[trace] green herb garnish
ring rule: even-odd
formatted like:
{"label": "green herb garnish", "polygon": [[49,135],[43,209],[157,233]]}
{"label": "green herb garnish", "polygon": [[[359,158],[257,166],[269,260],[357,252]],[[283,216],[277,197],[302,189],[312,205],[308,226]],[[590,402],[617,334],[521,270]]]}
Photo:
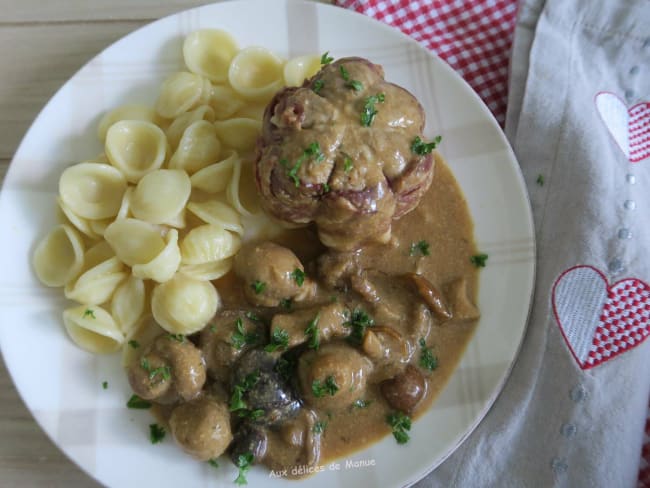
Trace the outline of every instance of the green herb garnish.
{"label": "green herb garnish", "polygon": [[403,444],[407,443],[410,438],[408,433],[411,427],[411,420],[408,416],[401,412],[393,413],[387,415],[386,420],[388,424],[392,427],[392,432],[398,444]]}
{"label": "green herb garnish", "polygon": [[298,286],[302,286],[306,275],[305,274],[301,269],[297,268],[291,273],[291,277],[294,279]]}
{"label": "green herb garnish", "polygon": [[330,375],[326,377],[325,381],[321,383],[321,380],[314,380],[312,383],[312,391],[315,397],[320,398],[327,394],[334,396],[338,392],[339,388],[335,381],[334,376]]}
{"label": "green herb garnish", "polygon": [[419,341],[421,348],[420,358],[419,361],[419,365],[425,369],[432,371],[436,369],[438,365],[438,360],[436,356],[432,352],[431,348],[427,347],[425,341],[422,337]]}
{"label": "green herb garnish", "polygon": [[152,381],[157,377],[155,376],[160,376],[159,382],[169,380],[171,377],[171,367],[168,365],[161,366],[156,368],[152,368],[147,358],[143,357],[140,362],[140,366],[147,372],[149,373],[149,380]]}
{"label": "green herb garnish", "polygon": [[91,309],[86,309],[83,314],[83,318],[88,317],[93,318],[91,319],[96,319],[96,317],[93,310]]}
{"label": "green herb garnish", "polygon": [[247,374],[244,379],[238,384],[234,386],[232,395],[230,400],[229,409],[231,411],[243,410],[249,408],[243,397],[247,392],[253,388],[259,379],[259,371]]}
{"label": "green herb garnish", "polygon": [[470,262],[476,267],[485,267],[488,256],[487,254],[481,253],[482,254],[475,255],[470,257]]}
{"label": "green herb garnish", "polygon": [[251,284],[251,288],[254,290],[255,294],[260,294],[264,291],[266,287],[266,283],[259,280],[256,280],[255,282]]}
{"label": "green herb garnish", "polygon": [[134,394],[129,399],[126,404],[127,408],[134,409],[149,409],[152,405],[151,403]]}
{"label": "green herb garnish", "polygon": [[319,79],[314,81],[312,89],[315,93],[320,95],[320,91],[321,91],[324,85],[324,81],[321,79]]}
{"label": "green herb garnish", "polygon": [[543,186],[545,181],[544,177],[542,174],[538,174],[536,181],[536,182],[539,186]]}
{"label": "green herb garnish", "polygon": [[185,340],[185,336],[182,334],[168,334],[167,337],[171,340],[178,341],[176,342],[183,343]]}
{"label": "green herb garnish", "polygon": [[380,94],[368,96],[365,100],[363,109],[360,118],[361,125],[365,127],[369,127],[372,123],[374,119],[378,112],[374,104],[383,103],[385,99],[385,95],[382,93],[378,93]]}
{"label": "green herb garnish", "polygon": [[297,363],[296,358],[292,355],[285,356],[281,356],[275,364],[274,369],[285,381],[289,381],[293,376]]}
{"label": "green herb garnish", "polygon": [[295,186],[299,188],[300,180],[297,174],[304,161],[309,158],[313,158],[316,163],[319,163],[325,159],[325,156],[322,152],[318,142],[312,142],[303,152],[303,154],[298,158],[293,166],[289,169],[289,163],[287,159],[281,159],[280,164],[287,169],[287,176],[293,181]]}
{"label": "green herb garnish", "polygon": [[305,331],[305,335],[309,338],[308,343],[308,347],[313,349],[318,350],[320,345],[320,340],[318,324],[320,317],[320,313],[318,313],[312,321],[310,321]]}
{"label": "green herb garnish", "polygon": [[102,383],[102,387],[105,391],[108,387],[108,383],[107,381],[103,381]]}
{"label": "green herb garnish", "polygon": [[293,303],[293,302],[291,298],[285,298],[280,301],[280,307],[286,310],[291,310]]}
{"label": "green herb garnish", "polygon": [[154,423],[149,425],[150,433],[150,440],[152,444],[156,444],[162,442],[165,436],[166,432],[164,428],[158,424]]}
{"label": "green herb garnish", "polygon": [[219,466],[218,462],[216,458],[211,458],[213,459],[209,459],[207,462],[209,465],[215,468],[218,468]]}
{"label": "green herb garnish", "polygon": [[352,403],[352,408],[355,409],[360,409],[368,407],[372,402],[361,399],[359,399]]}
{"label": "green herb garnish", "polygon": [[426,143],[418,136],[411,142],[411,150],[416,154],[421,155],[425,155],[431,153],[437,146],[441,142],[442,138],[441,136],[436,136],[430,143]]}
{"label": "green herb garnish", "polygon": [[342,78],[346,81],[345,86],[351,88],[355,91],[361,91],[363,88],[363,84],[359,81],[350,79],[350,75],[346,68],[342,65],[339,66]]}
{"label": "green herb garnish", "polygon": [[262,320],[258,315],[251,311],[247,311],[245,314],[246,318],[247,318],[252,321],[257,322],[262,322]]}
{"label": "green herb garnish", "polygon": [[349,173],[353,168],[353,160],[349,157],[345,157],[344,162],[344,171],[345,173]]}
{"label": "green herb garnish", "polygon": [[329,51],[326,51],[323,55],[322,53],[321,59],[320,61],[321,65],[326,65],[330,63],[334,60],[334,58],[329,56]]}
{"label": "green herb garnish", "polygon": [[287,331],[279,327],[274,329],[271,335],[271,339],[270,343],[265,346],[264,349],[267,352],[273,352],[279,349],[285,349],[288,347],[289,339],[289,335]]}
{"label": "green herb garnish", "polygon": [[318,434],[322,434],[329,423],[325,421],[317,421],[314,425],[313,429],[313,433]]}
{"label": "green herb garnish", "polygon": [[414,256],[418,253],[423,256],[429,256],[430,252],[429,248],[430,246],[428,242],[424,240],[420,240],[420,241],[416,243],[412,243],[410,247],[409,254],[410,256]]}
{"label": "green herb garnish", "polygon": [[141,345],[135,340],[129,340],[128,343],[129,346],[134,349],[136,349]]}
{"label": "green herb garnish", "polygon": [[366,328],[374,325],[374,321],[364,310],[357,308],[351,314],[350,319],[343,325],[353,328],[348,338],[348,341],[356,345],[360,345],[364,337]]}
{"label": "green herb garnish", "polygon": [[253,454],[247,451],[246,453],[239,455],[237,459],[236,466],[238,467],[239,471],[237,478],[233,482],[239,486],[243,485],[247,485],[246,473],[249,471],[252,465],[254,458]]}
{"label": "green herb garnish", "polygon": [[251,332],[247,332],[245,331],[243,322],[241,318],[237,318],[235,322],[235,332],[231,336],[231,345],[236,349],[240,349],[246,345],[252,345],[257,343],[259,338],[257,333]]}

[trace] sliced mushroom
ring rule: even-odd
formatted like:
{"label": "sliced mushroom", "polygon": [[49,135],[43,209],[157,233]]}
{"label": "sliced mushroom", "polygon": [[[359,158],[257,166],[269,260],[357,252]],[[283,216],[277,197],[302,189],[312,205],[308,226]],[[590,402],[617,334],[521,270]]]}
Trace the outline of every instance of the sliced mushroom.
{"label": "sliced mushroom", "polygon": [[480,312],[476,305],[472,303],[468,296],[467,283],[465,278],[459,278],[448,284],[445,288],[447,298],[452,308],[454,319],[459,320],[477,320],[480,316]]}
{"label": "sliced mushroom", "polygon": [[446,302],[445,298],[442,294],[431,282],[421,275],[413,273],[408,273],[406,276],[410,279],[415,286],[419,294],[437,319],[442,322],[452,319],[452,313]]}

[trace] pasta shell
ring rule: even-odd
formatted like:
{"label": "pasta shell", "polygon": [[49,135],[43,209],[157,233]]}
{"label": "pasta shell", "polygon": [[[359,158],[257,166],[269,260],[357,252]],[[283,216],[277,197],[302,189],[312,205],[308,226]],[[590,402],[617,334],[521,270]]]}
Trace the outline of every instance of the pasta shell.
{"label": "pasta shell", "polygon": [[178,244],[178,231],[171,228],[165,237],[165,247],[151,260],[142,264],[137,264],[132,267],[132,271],[135,276],[145,279],[151,279],[160,283],[170,280],[174,275],[178,268],[181,261],[181,253]]}
{"label": "pasta shell", "polygon": [[117,286],[129,275],[124,270],[122,263],[115,256],[84,271],[74,283],[69,283],[65,286],[64,291],[66,298],[88,304],[100,304],[109,301]]}
{"label": "pasta shell", "polygon": [[155,287],[152,294],[152,312],[155,319],[162,328],[173,334],[190,334],[200,331],[212,318],[220,306],[221,302],[218,292],[210,282],[197,280],[178,272],[172,279]]}
{"label": "pasta shell", "polygon": [[110,246],[106,241],[102,240],[88,249],[84,255],[83,267],[81,271],[82,273],[115,256],[114,252]]}
{"label": "pasta shell", "polygon": [[221,192],[225,190],[232,176],[234,161],[238,159],[238,154],[234,151],[229,151],[229,156],[222,160],[201,169],[192,175],[190,179],[192,187],[212,194]]}
{"label": "pasta shell", "polygon": [[233,114],[233,118],[242,118],[251,119],[259,121],[262,121],[267,105],[266,103],[248,103],[240,108]]}
{"label": "pasta shell", "polygon": [[105,145],[105,150],[110,163],[121,171],[129,182],[135,183],[147,173],[160,168],[165,161],[167,149],[167,142],[163,131],[151,122],[132,120],[123,120],[112,125],[108,130]]}
{"label": "pasta shell", "polygon": [[71,226],[63,224],[56,227],[51,231],[47,235],[36,247],[33,256],[33,265],[37,276],[42,283],[50,287],[62,286],[74,279],[81,270],[83,265],[84,245],[82,237]]}
{"label": "pasta shell", "polygon": [[129,186],[125,192],[123,196],[121,204],[115,219],[122,219],[130,217],[132,215],[131,210],[131,201],[134,188],[133,186]]}
{"label": "pasta shell", "polygon": [[145,175],[138,183],[131,197],[130,208],[135,218],[154,224],[162,224],[173,220],[183,209],[190,196],[191,188],[191,181],[186,172],[178,169],[160,169]]}
{"label": "pasta shell", "polygon": [[156,112],[161,116],[165,118],[173,119],[199,105],[208,101],[211,95],[211,86],[210,81],[197,74],[188,72],[178,72],[171,75],[163,82],[160,94],[156,102],[155,107]]}
{"label": "pasta shell", "polygon": [[216,119],[221,120],[229,118],[240,109],[247,104],[243,101],[233,89],[228,86],[218,85],[213,86],[211,97],[209,103],[214,111]]}
{"label": "pasta shell", "polygon": [[267,101],[283,86],[283,68],[284,62],[272,52],[266,48],[253,46],[243,49],[233,57],[229,69],[228,78],[230,86],[246,100]]}
{"label": "pasta shell", "polygon": [[102,237],[95,233],[90,223],[90,220],[81,217],[75,214],[70,207],[66,205],[60,197],[57,197],[57,202],[65,218],[65,221],[73,226],[77,230],[92,239],[98,239]]}
{"label": "pasta shell", "polygon": [[219,226],[210,224],[206,224],[194,228],[184,237],[180,245],[181,255],[181,262],[184,264],[199,264],[223,260],[232,256],[238,251],[241,246],[241,240],[237,235],[230,232]]}
{"label": "pasta shell", "polygon": [[146,294],[145,285],[143,280],[134,276],[130,276],[115,290],[111,302],[111,315],[122,332],[128,336],[144,313],[146,302]]}
{"label": "pasta shell", "polygon": [[215,200],[210,200],[203,202],[189,202],[186,208],[206,223],[214,225],[236,233],[241,236],[244,232],[241,222],[241,216],[232,207],[222,202]]}
{"label": "pasta shell", "polygon": [[136,104],[129,104],[120,106],[106,113],[101,119],[98,125],[97,135],[101,143],[105,141],[107,132],[110,126],[119,121],[124,120],[137,120],[150,122],[160,126],[163,122],[152,107],[146,105]]}
{"label": "pasta shell", "polygon": [[200,120],[189,125],[184,132],[176,150],[170,160],[169,164],[169,168],[182,169],[192,174],[205,167],[218,161],[221,150],[221,144],[216,134],[216,130],[214,125],[204,120]]}
{"label": "pasta shell", "polygon": [[242,153],[252,153],[255,148],[257,139],[261,132],[262,125],[261,121],[248,118],[234,118],[226,120],[213,122],[217,136],[224,146],[234,149]]}
{"label": "pasta shell", "polygon": [[147,222],[135,219],[128,218],[117,220],[109,225],[105,232],[104,237],[113,250],[120,261],[130,266],[147,263],[151,261],[162,252],[165,247],[165,243],[157,227]]}
{"label": "pasta shell", "polygon": [[197,280],[210,281],[218,279],[228,273],[232,269],[233,261],[230,257],[229,259],[201,264],[187,265],[183,265],[179,268],[179,272]]}
{"label": "pasta shell", "polygon": [[234,163],[233,168],[233,175],[226,192],[226,196],[229,203],[241,214],[245,216],[249,216],[259,213],[260,209],[258,199],[258,193],[255,185],[253,173],[252,164],[239,160]]}
{"label": "pasta shell", "polygon": [[301,86],[305,80],[314,76],[321,68],[321,57],[317,55],[307,55],[296,57],[291,59],[284,65],[283,74],[284,81],[286,86]]}
{"label": "pasta shell", "polygon": [[212,123],[215,119],[215,113],[213,108],[209,105],[202,105],[190,111],[177,116],[165,131],[169,144],[174,150],[177,148],[183,134],[189,125],[197,121],[204,120]]}
{"label": "pasta shell", "polygon": [[101,307],[96,305],[80,305],[75,307],[67,309],[63,312],[63,319],[65,328],[68,334],[75,344],[91,353],[106,354],[118,351],[124,342],[124,336],[110,314]]}
{"label": "pasta shell", "polygon": [[227,80],[229,66],[232,59],[239,49],[238,45],[232,36],[225,31],[214,29],[204,29],[190,33],[186,38],[183,45],[183,56],[186,64],[189,70],[207,78],[214,82],[223,82]]}
{"label": "pasta shell", "polygon": [[80,163],[69,167],[64,170],[59,181],[59,194],[62,201],[74,214],[87,219],[103,219],[115,216],[119,210],[122,198],[127,187],[127,183],[123,175],[115,168],[107,164],[95,163]]}

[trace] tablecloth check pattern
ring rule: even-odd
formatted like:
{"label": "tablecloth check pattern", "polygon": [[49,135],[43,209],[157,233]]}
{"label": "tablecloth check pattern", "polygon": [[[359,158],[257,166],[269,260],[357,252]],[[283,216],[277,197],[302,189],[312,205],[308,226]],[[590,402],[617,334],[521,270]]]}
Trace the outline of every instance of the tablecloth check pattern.
{"label": "tablecloth check pattern", "polygon": [[508,80],[508,65],[517,8],[517,0],[335,0],[336,4],[370,16],[397,28],[434,52],[458,72],[481,97],[501,125],[505,123]]}
{"label": "tablecloth check pattern", "polygon": [[[512,0],[334,0],[336,4],[370,16],[398,28],[434,52],[458,72],[480,96],[493,113],[500,124],[504,126],[508,96],[508,68],[517,10],[517,2]],[[638,280],[627,280],[637,285],[635,295],[642,297],[630,305],[640,318],[628,320],[628,308],[610,310],[610,302],[623,293],[628,293],[626,279],[608,288],[606,278],[597,269],[587,266],[580,266],[566,271],[555,283],[553,301],[557,323],[574,358],[583,370],[594,367],[636,345],[646,339],[650,328],[648,321],[648,285]],[[631,105],[614,93],[605,92],[595,95],[596,107],[611,136],[631,163],[637,163],[650,157],[650,102],[644,101]],[[578,329],[579,325],[570,314],[575,312],[575,302],[568,299],[582,293],[574,287],[565,288],[570,297],[559,293],[558,286],[563,278],[568,282],[583,271],[601,274],[590,281],[592,286],[601,287],[587,294],[601,301],[585,313],[597,313],[592,322],[595,329],[592,334]],[[638,477],[638,488],[650,488],[650,408],[649,404]],[[557,304],[567,299],[568,316],[558,315]],[[577,280],[584,284],[590,280]],[[604,299],[597,298],[604,293]]]}

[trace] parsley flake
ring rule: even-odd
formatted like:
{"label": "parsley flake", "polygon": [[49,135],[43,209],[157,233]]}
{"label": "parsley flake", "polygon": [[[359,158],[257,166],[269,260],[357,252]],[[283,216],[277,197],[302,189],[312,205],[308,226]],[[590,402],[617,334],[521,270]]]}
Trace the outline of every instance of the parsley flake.
{"label": "parsley flake", "polygon": [[342,65],[339,66],[342,78],[346,81],[345,86],[351,88],[355,91],[360,91],[363,89],[363,85],[360,81],[351,79],[349,73],[346,68]]}
{"label": "parsley flake", "polygon": [[108,387],[108,383],[107,381],[103,381],[102,383],[102,387],[105,391]]}
{"label": "parsley flake", "polygon": [[178,341],[176,342],[183,343],[185,340],[185,336],[182,334],[168,334],[167,337],[171,340]]}
{"label": "parsley flake", "polygon": [[486,262],[488,258],[488,254],[482,253],[480,254],[474,255],[470,257],[470,262],[476,267],[484,267],[486,266]]}
{"label": "parsley flake", "polygon": [[260,294],[264,291],[266,287],[266,283],[259,280],[256,280],[255,282],[251,284],[251,288],[254,290],[255,294]]}
{"label": "parsley flake", "polygon": [[360,119],[361,125],[365,127],[369,127],[372,123],[374,119],[378,112],[374,104],[383,103],[385,99],[385,95],[382,93],[378,93],[380,94],[370,96],[365,99],[363,109],[361,113]]}
{"label": "parsley flake", "polygon": [[321,383],[321,380],[314,380],[312,383],[312,392],[316,398],[320,398],[327,394],[334,396],[338,392],[339,388],[335,381],[334,376],[330,375],[326,377],[325,381]]}
{"label": "parsley flake", "polygon": [[297,268],[291,273],[291,277],[294,279],[298,286],[302,286],[304,282],[305,276],[305,275],[304,271],[299,268]]}
{"label": "parsley flake", "polygon": [[257,343],[259,338],[257,334],[253,332],[247,332],[244,328],[243,322],[241,318],[237,318],[235,322],[235,332],[231,336],[231,340],[230,344],[236,349],[242,349],[246,345],[253,345]]}
{"label": "parsley flake", "polygon": [[320,345],[320,340],[318,324],[320,318],[320,314],[317,314],[315,318],[310,322],[305,330],[305,334],[309,339],[308,343],[308,347],[313,349],[318,350]]}
{"label": "parsley flake", "polygon": [[230,400],[229,409],[231,411],[236,411],[249,408],[243,397],[247,392],[253,388],[259,379],[259,370],[246,375],[240,383],[234,386],[232,395]]}
{"label": "parsley flake", "polygon": [[411,420],[408,416],[401,412],[393,413],[387,415],[386,420],[388,424],[392,427],[392,432],[398,444],[404,444],[408,442],[410,438],[408,433],[411,427]]}
{"label": "parsley flake", "polygon": [[326,51],[323,55],[322,53],[321,59],[320,61],[321,65],[326,65],[330,63],[334,60],[334,58],[329,56],[329,51]]}
{"label": "parsley flake", "polygon": [[313,431],[314,434],[322,434],[327,426],[328,425],[328,421],[321,421],[319,420],[314,424]]}
{"label": "parsley flake", "polygon": [[140,366],[147,372],[149,373],[149,380],[152,381],[157,377],[155,376],[160,376],[159,382],[165,381],[171,379],[171,367],[168,365],[161,366],[156,368],[151,367],[150,363],[146,357],[142,357],[140,362]]}
{"label": "parsley flake", "polygon": [[141,345],[135,340],[129,340],[128,343],[129,346],[134,349],[136,349]]}
{"label": "parsley flake", "polygon": [[543,186],[545,182],[545,180],[544,175],[540,174],[538,174],[536,181],[536,182],[539,186]]}
{"label": "parsley flake", "polygon": [[285,298],[280,301],[280,307],[286,310],[291,310],[293,305],[293,302],[291,298]]}
{"label": "parsley flake", "polygon": [[419,363],[420,366],[429,371],[433,371],[437,368],[438,364],[438,360],[436,356],[432,352],[431,348],[427,347],[425,341],[422,337],[419,341],[421,348]]}
{"label": "parsley flake", "polygon": [[247,485],[246,473],[249,471],[252,465],[254,458],[253,454],[250,452],[246,452],[246,453],[239,455],[237,459],[236,466],[238,467],[239,471],[237,478],[233,482],[239,486],[243,485]]}
{"label": "parsley flake", "polygon": [[91,309],[86,309],[83,314],[83,318],[89,317],[93,319],[96,319],[96,317],[93,310]]}
{"label": "parsley flake", "polygon": [[150,433],[150,440],[152,444],[156,444],[162,442],[166,433],[165,428],[155,423],[149,425]]}
{"label": "parsley flake", "polygon": [[216,458],[211,458],[213,459],[209,459],[207,462],[209,465],[215,468],[218,468],[219,466],[218,462]]}
{"label": "parsley flake", "polygon": [[325,156],[321,150],[319,143],[316,141],[309,144],[309,146],[304,150],[302,155],[298,158],[293,166],[289,168],[289,162],[286,158],[280,159],[280,164],[287,169],[287,175],[293,182],[296,188],[300,186],[300,180],[298,176],[298,172],[304,162],[309,158],[313,158],[314,162],[319,163],[325,159]]}
{"label": "parsley flake", "polygon": [[273,352],[279,349],[285,349],[288,347],[289,339],[289,335],[287,331],[279,327],[274,329],[271,335],[271,339],[270,343],[265,346],[264,349],[267,352]]}
{"label": "parsley flake", "polygon": [[320,95],[320,92],[324,86],[324,81],[321,79],[317,79],[319,80],[315,80],[313,84],[312,89],[315,93]]}
{"label": "parsley flake", "polygon": [[409,250],[409,255],[412,256],[419,254],[423,256],[429,256],[430,252],[429,248],[430,246],[428,242],[424,240],[420,240],[420,241],[416,243],[412,243]]}
{"label": "parsley flake", "polygon": [[126,404],[127,408],[132,409],[149,409],[152,405],[151,403],[134,394],[129,399]]}
{"label": "parsley flake", "polygon": [[343,325],[353,328],[348,338],[348,341],[356,345],[360,345],[364,337],[366,328],[369,327],[374,326],[374,320],[363,310],[357,307],[351,314],[350,319]]}
{"label": "parsley flake", "polygon": [[349,173],[353,168],[353,160],[349,157],[345,157],[344,162],[344,167],[343,165],[344,171],[345,173]]}
{"label": "parsley flake", "polygon": [[430,143],[426,143],[418,136],[414,138],[411,144],[411,150],[416,154],[421,155],[425,155],[431,153],[437,146],[441,142],[442,138],[441,136],[436,136]]}

